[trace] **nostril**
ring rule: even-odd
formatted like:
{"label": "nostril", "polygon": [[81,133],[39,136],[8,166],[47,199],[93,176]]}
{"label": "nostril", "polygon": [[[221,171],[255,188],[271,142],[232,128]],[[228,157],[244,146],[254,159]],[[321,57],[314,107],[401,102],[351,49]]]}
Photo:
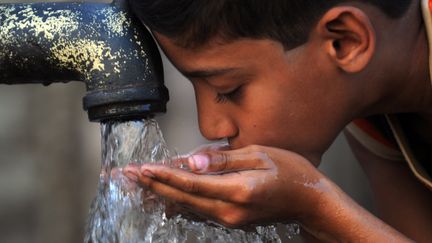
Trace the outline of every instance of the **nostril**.
{"label": "nostril", "polygon": [[218,127],[216,126],[211,129],[207,131],[206,130],[206,135],[203,134],[206,139],[213,141],[225,141],[228,143],[238,136],[238,130],[233,127]]}

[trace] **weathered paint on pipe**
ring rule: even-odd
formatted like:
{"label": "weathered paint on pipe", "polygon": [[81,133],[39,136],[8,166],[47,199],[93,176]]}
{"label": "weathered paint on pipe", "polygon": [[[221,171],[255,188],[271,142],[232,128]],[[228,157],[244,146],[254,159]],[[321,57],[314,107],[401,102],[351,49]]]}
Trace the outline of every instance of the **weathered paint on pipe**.
{"label": "weathered paint on pipe", "polygon": [[168,99],[168,92],[163,83],[163,74],[161,58],[153,39],[140,21],[131,14],[124,2],[115,2],[111,4],[95,3],[44,3],[22,4],[0,4],[0,83],[11,84],[34,83],[42,83],[46,85],[55,82],[84,81],[88,92],[84,99],[84,109],[88,111],[89,119],[93,121],[121,119],[132,119],[145,117],[160,112],[165,112]]}

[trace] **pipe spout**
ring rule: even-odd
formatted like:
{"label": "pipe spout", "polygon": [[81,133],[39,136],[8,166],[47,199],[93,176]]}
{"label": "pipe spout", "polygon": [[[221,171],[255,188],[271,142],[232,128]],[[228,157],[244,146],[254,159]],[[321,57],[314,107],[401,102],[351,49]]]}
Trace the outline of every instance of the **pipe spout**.
{"label": "pipe spout", "polygon": [[83,105],[91,121],[118,120],[126,120],[143,118],[166,111],[166,104],[169,98],[167,90],[163,82],[163,71],[161,58],[153,38],[140,21],[132,15],[125,3],[114,2],[110,4],[94,3],[44,3],[22,4],[0,4],[0,83],[7,84],[41,83],[45,85],[56,82],[82,81],[86,84],[87,93],[83,100]]}

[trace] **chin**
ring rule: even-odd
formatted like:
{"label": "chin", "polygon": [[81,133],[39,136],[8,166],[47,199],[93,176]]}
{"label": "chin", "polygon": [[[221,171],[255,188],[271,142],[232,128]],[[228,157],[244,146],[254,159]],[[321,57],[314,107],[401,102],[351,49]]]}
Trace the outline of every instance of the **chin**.
{"label": "chin", "polygon": [[313,165],[316,167],[318,167],[320,164],[322,160],[322,157],[323,153],[317,152],[313,152],[315,153],[308,152],[310,153],[300,153],[300,155],[301,155],[305,158]]}

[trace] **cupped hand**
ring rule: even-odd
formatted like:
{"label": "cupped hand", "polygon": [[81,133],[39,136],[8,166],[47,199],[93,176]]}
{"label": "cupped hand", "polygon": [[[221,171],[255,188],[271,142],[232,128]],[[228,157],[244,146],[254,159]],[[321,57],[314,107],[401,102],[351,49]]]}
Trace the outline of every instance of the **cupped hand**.
{"label": "cupped hand", "polygon": [[331,183],[327,183],[326,179],[312,164],[300,155],[285,150],[261,146],[252,145],[241,149],[222,151],[202,150],[187,157],[178,159],[177,163],[187,164],[191,171],[161,165],[145,164],[140,167],[126,167],[123,171],[126,175],[160,195],[179,204],[195,213],[203,216],[229,227],[239,227],[250,224],[262,224],[292,220],[299,220],[314,209],[319,203],[319,198],[321,194],[331,189]]}

